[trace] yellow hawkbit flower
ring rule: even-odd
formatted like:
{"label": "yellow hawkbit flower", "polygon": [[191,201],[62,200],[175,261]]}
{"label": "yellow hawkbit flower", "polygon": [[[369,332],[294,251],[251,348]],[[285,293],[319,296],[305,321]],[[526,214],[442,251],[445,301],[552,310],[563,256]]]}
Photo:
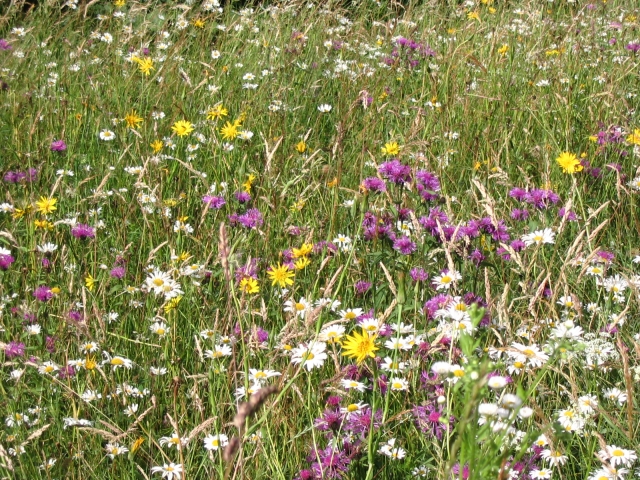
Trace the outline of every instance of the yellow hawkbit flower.
{"label": "yellow hawkbit flower", "polygon": [[164,145],[162,141],[158,139],[157,139],[149,145],[152,147],[154,154],[160,152]]}
{"label": "yellow hawkbit flower", "polygon": [[313,244],[311,243],[305,243],[299,248],[293,248],[292,251],[293,258],[298,258],[305,257],[311,254],[313,250]]}
{"label": "yellow hawkbit flower", "polygon": [[45,197],[43,195],[36,203],[36,211],[44,215],[50,214],[57,209],[56,204],[58,199]]}
{"label": "yellow hawkbit flower", "polygon": [[36,230],[40,229],[47,230],[53,230],[54,226],[54,224],[50,222],[45,219],[37,219],[35,220],[34,221],[34,225]]}
{"label": "yellow hawkbit flower", "polygon": [[389,156],[393,156],[398,155],[400,151],[400,147],[397,142],[389,142],[385,144],[385,146],[381,149],[383,154]]}
{"label": "yellow hawkbit flower", "polygon": [[150,75],[151,71],[155,69],[153,65],[153,61],[150,57],[144,58],[134,57],[133,56],[131,60],[137,63],[141,72],[146,75]]}
{"label": "yellow hawkbit flower", "polygon": [[249,174],[246,181],[242,184],[243,187],[245,192],[250,193],[252,186],[255,181],[257,177],[253,174]]}
{"label": "yellow hawkbit flower", "polygon": [[205,24],[205,21],[202,19],[198,18],[193,21],[193,26],[197,28],[204,28]]}
{"label": "yellow hawkbit flower", "polygon": [[189,121],[183,120],[179,120],[181,121],[176,121],[172,127],[172,131],[181,137],[185,136],[191,133],[194,129],[193,125]]}
{"label": "yellow hawkbit flower", "polygon": [[467,13],[467,18],[471,20],[475,20],[480,21],[480,16],[478,12],[474,11]]}
{"label": "yellow hawkbit flower", "polygon": [[294,263],[296,270],[302,270],[310,264],[311,262],[308,257],[304,256],[305,257],[298,258]]}
{"label": "yellow hawkbit flower", "polygon": [[354,332],[350,336],[346,337],[343,343],[343,351],[342,355],[355,359],[357,364],[361,364],[367,357],[375,358],[374,352],[379,348],[375,345],[376,335],[370,335],[366,330],[362,329],[362,333]]}
{"label": "yellow hawkbit flower", "polygon": [[243,293],[254,294],[259,293],[259,286],[257,280],[251,277],[244,277],[240,282],[239,286],[241,291],[245,292]]}
{"label": "yellow hawkbit flower", "polygon": [[284,265],[278,264],[278,266],[271,266],[270,270],[267,274],[272,281],[272,286],[277,283],[281,288],[285,288],[285,287],[293,284],[294,272],[289,269],[288,265]]}
{"label": "yellow hawkbit flower", "polygon": [[179,296],[174,298],[167,302],[167,303],[164,307],[164,313],[168,313],[177,308],[183,296]]}
{"label": "yellow hawkbit flower", "polygon": [[626,140],[629,144],[636,145],[640,145],[640,129],[634,129],[633,133],[627,136]]}
{"label": "yellow hawkbit flower", "polygon": [[228,110],[221,104],[219,104],[208,110],[207,115],[207,119],[210,120],[214,120],[219,119],[228,115]]}
{"label": "yellow hawkbit flower", "polygon": [[124,119],[128,127],[134,129],[132,128],[137,128],[144,122],[143,118],[138,116],[135,110],[132,110],[131,112],[126,115]]}
{"label": "yellow hawkbit flower", "polygon": [[241,124],[240,120],[236,120],[232,123],[227,121],[225,125],[220,129],[220,133],[224,140],[232,140],[236,138],[239,134],[239,128]]}
{"label": "yellow hawkbit flower", "polygon": [[85,278],[85,284],[86,288],[90,291],[93,291],[95,287],[96,282],[94,276],[93,278],[91,274],[88,274]]}
{"label": "yellow hawkbit flower", "polygon": [[498,53],[503,56],[506,55],[506,54],[509,49],[509,45],[505,44],[504,44],[498,49]]}
{"label": "yellow hawkbit flower", "polygon": [[307,147],[306,143],[302,140],[296,144],[296,149],[299,153],[303,153],[306,151]]}
{"label": "yellow hawkbit flower", "polygon": [[583,168],[575,154],[568,152],[562,152],[556,160],[559,165],[562,169],[564,173],[571,174],[578,172],[580,172]]}

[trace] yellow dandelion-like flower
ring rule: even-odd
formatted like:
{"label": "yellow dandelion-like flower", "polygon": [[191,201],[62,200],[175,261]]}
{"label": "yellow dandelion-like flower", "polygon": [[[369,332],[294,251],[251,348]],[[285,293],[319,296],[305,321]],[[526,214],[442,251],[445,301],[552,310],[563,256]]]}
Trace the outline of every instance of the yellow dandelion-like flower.
{"label": "yellow dandelion-like flower", "polygon": [[243,293],[254,294],[259,293],[260,288],[259,287],[257,280],[251,277],[244,277],[240,282],[239,286],[241,291],[245,292]]}
{"label": "yellow dandelion-like flower", "polygon": [[633,133],[629,135],[626,139],[629,144],[636,145],[640,145],[640,129],[634,129]]}
{"label": "yellow dandelion-like flower", "polygon": [[193,125],[191,122],[184,120],[179,120],[181,121],[176,121],[172,127],[172,131],[181,137],[185,136],[191,133],[194,129]]}
{"label": "yellow dandelion-like flower", "polygon": [[58,199],[46,197],[42,196],[36,203],[36,211],[44,215],[50,214],[57,209],[56,204]]}
{"label": "yellow dandelion-like flower", "polygon": [[146,58],[140,58],[134,56],[131,60],[137,63],[141,72],[146,75],[150,75],[151,71],[155,69],[152,59],[148,57]]}
{"label": "yellow dandelion-like flower", "polygon": [[298,258],[305,257],[311,254],[313,250],[313,244],[311,243],[305,243],[299,248],[293,248],[292,251],[293,258],[297,259]]}
{"label": "yellow dandelion-like flower", "polygon": [[306,151],[307,147],[306,143],[302,140],[296,144],[296,149],[299,153],[303,153]]}
{"label": "yellow dandelion-like flower", "polygon": [[367,357],[374,358],[375,356],[374,352],[380,349],[375,345],[376,335],[370,335],[366,330],[362,329],[362,333],[354,332],[349,336],[347,336],[343,342],[343,350],[342,355],[351,358],[355,359],[357,364],[361,364]]}
{"label": "yellow dandelion-like flower", "polygon": [[563,170],[563,172],[569,174],[573,174],[582,171],[583,167],[578,159],[576,155],[570,152],[562,152],[556,160],[559,165]]}
{"label": "yellow dandelion-like flower", "polygon": [[90,291],[93,291],[95,287],[96,281],[94,277],[93,278],[91,274],[89,274],[84,278],[86,288]]}
{"label": "yellow dandelion-like flower", "polygon": [[228,140],[232,140],[236,138],[239,134],[238,128],[241,126],[240,122],[236,120],[234,123],[228,122],[220,129],[220,133],[223,139]]}
{"label": "yellow dandelion-like flower", "polygon": [[208,110],[207,115],[207,119],[210,120],[215,120],[219,119],[228,115],[228,110],[221,104],[219,104]]}
{"label": "yellow dandelion-like flower", "polygon": [[205,24],[205,21],[202,19],[198,19],[200,18],[193,20],[193,26],[197,28],[204,28]]}
{"label": "yellow dandelion-like flower", "polygon": [[293,278],[295,274],[287,265],[278,264],[278,266],[271,266],[270,270],[267,274],[272,282],[272,286],[278,284],[282,289],[293,284]]}
{"label": "yellow dandelion-like flower", "polygon": [[154,154],[160,152],[164,145],[162,141],[158,139],[155,140],[155,141],[150,144],[150,145],[153,150]]}
{"label": "yellow dandelion-like flower", "polygon": [[164,307],[164,312],[167,314],[173,310],[177,309],[178,306],[182,298],[182,296],[178,296],[168,301]]}
{"label": "yellow dandelion-like flower", "polygon": [[311,262],[308,257],[304,257],[298,258],[294,263],[296,270],[302,270],[308,266]]}
{"label": "yellow dandelion-like flower", "polygon": [[250,193],[253,184],[257,178],[254,174],[249,174],[246,181],[242,184],[243,187],[245,192]]}
{"label": "yellow dandelion-like flower", "polygon": [[124,119],[128,128],[137,128],[142,124],[144,120],[143,118],[138,116],[135,110],[133,110],[125,116]]}
{"label": "yellow dandelion-like flower", "polygon": [[389,142],[385,144],[385,146],[381,149],[383,154],[389,156],[393,156],[398,155],[400,151],[400,147],[397,142]]}

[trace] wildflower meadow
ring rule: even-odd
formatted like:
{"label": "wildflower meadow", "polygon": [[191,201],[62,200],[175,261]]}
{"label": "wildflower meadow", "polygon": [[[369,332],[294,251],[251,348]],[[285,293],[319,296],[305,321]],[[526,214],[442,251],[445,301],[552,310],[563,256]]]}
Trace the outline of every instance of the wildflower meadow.
{"label": "wildflower meadow", "polygon": [[0,479],[319,479],[626,480],[640,477],[640,209],[640,7],[635,0],[292,0],[272,1],[204,0],[11,0],[0,4]]}

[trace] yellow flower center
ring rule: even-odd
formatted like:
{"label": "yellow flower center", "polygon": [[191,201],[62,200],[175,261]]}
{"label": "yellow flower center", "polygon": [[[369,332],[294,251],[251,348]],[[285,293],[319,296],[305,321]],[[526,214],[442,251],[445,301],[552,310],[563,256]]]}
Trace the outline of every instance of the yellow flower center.
{"label": "yellow flower center", "polygon": [[158,287],[162,286],[164,283],[164,282],[161,278],[157,278],[153,280],[153,284]]}
{"label": "yellow flower center", "polygon": [[398,382],[394,382],[392,385],[394,389],[401,389],[402,387],[402,383]]}
{"label": "yellow flower center", "polygon": [[446,275],[442,277],[441,282],[441,283],[446,284],[450,283],[452,280],[452,278],[450,276]]}
{"label": "yellow flower center", "polygon": [[112,358],[110,362],[111,365],[123,365],[124,363],[124,361],[120,358]]}
{"label": "yellow flower center", "polygon": [[345,319],[352,320],[356,318],[356,314],[353,312],[347,312],[345,315]]}
{"label": "yellow flower center", "polygon": [[259,371],[253,376],[256,378],[265,378],[268,376],[263,371]]}
{"label": "yellow flower center", "polygon": [[303,311],[305,309],[305,305],[301,303],[296,303],[295,305],[295,309],[298,311]]}
{"label": "yellow flower center", "polygon": [[359,410],[359,406],[356,404],[351,404],[347,406],[347,411],[350,412],[354,412]]}

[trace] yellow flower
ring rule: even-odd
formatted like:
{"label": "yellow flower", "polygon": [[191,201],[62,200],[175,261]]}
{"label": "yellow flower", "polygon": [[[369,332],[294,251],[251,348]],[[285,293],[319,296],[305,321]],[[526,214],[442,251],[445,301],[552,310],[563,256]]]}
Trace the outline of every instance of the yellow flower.
{"label": "yellow flower", "polygon": [[138,116],[135,110],[132,110],[131,112],[126,115],[124,119],[127,125],[127,127],[132,128],[138,128],[140,124],[144,122],[143,118]]}
{"label": "yellow flower", "polygon": [[375,358],[374,352],[378,350],[378,348],[375,343],[376,335],[370,335],[366,330],[362,329],[362,335],[354,331],[351,336],[346,337],[343,343],[343,350],[342,355],[355,359],[357,364],[361,364],[367,357]]}
{"label": "yellow flower", "polygon": [[174,298],[167,302],[167,303],[164,307],[164,313],[168,313],[177,308],[183,296],[179,296]]}
{"label": "yellow flower", "polygon": [[332,188],[337,186],[338,184],[338,178],[336,177],[334,177],[331,181],[327,182],[327,187]]}
{"label": "yellow flower", "polygon": [[155,69],[153,65],[153,61],[150,57],[145,58],[141,58],[133,56],[132,60],[137,63],[141,72],[146,75],[150,75],[151,71]]}
{"label": "yellow flower", "polygon": [[556,160],[559,165],[563,170],[564,173],[572,174],[578,172],[580,172],[583,168],[575,154],[568,152],[562,152]]}
{"label": "yellow flower", "polygon": [[131,446],[130,451],[132,454],[135,453],[144,442],[146,440],[142,437],[139,437],[139,438],[135,440]]}
{"label": "yellow flower", "polygon": [[85,278],[85,284],[86,288],[90,291],[93,291],[95,286],[96,281],[95,280],[90,273]]}
{"label": "yellow flower", "polygon": [[254,278],[250,277],[246,277],[241,280],[239,285],[241,290],[242,291],[249,294],[254,294],[259,293],[259,287],[258,283]]}
{"label": "yellow flower", "polygon": [[249,174],[246,181],[242,184],[243,187],[245,192],[250,193],[252,186],[255,181],[257,177],[253,174]]}
{"label": "yellow flower", "polygon": [[181,121],[176,121],[172,127],[173,132],[177,134],[178,136],[182,137],[187,135],[191,133],[194,129],[193,125],[189,121],[183,120],[179,120]]}
{"label": "yellow flower", "polygon": [[35,220],[34,221],[34,225],[36,230],[40,229],[47,230],[53,230],[54,226],[54,224],[44,219],[41,220],[37,219]]}
{"label": "yellow flower", "polygon": [[158,139],[155,140],[155,141],[150,144],[150,145],[152,148],[154,153],[158,153],[163,147],[164,146],[162,141]]}
{"label": "yellow flower", "polygon": [[39,201],[36,202],[36,210],[40,213],[44,215],[50,214],[57,209],[56,204],[58,199],[53,198],[41,197]]}
{"label": "yellow flower", "polygon": [[307,147],[306,143],[302,140],[296,144],[296,149],[299,153],[303,153],[306,151]]}
{"label": "yellow flower", "polygon": [[504,44],[498,49],[498,53],[503,56],[506,54],[509,49],[509,46],[506,44]]}
{"label": "yellow flower", "polygon": [[313,249],[313,244],[309,243],[304,243],[299,249],[294,247],[292,250],[293,258],[298,258],[305,257],[312,253]]}
{"label": "yellow flower", "polygon": [[304,257],[298,258],[294,263],[296,270],[302,270],[308,266],[311,262],[308,257]]}
{"label": "yellow flower", "polygon": [[115,0],[114,3],[114,4],[116,7],[120,7],[125,6],[126,2],[125,0]]}
{"label": "yellow flower", "polygon": [[237,119],[233,124],[230,122],[226,122],[225,126],[220,129],[220,133],[223,139],[227,139],[232,140],[236,138],[239,134],[238,126],[239,128],[241,125]]}
{"label": "yellow flower", "polygon": [[480,21],[480,16],[478,12],[472,11],[474,12],[470,12],[467,14],[467,18],[471,20],[475,20]]}
{"label": "yellow flower", "polygon": [[284,265],[278,264],[278,266],[271,266],[270,270],[267,274],[272,282],[272,286],[277,283],[281,288],[294,284],[293,283],[294,272],[289,269],[288,265]]}
{"label": "yellow flower", "polygon": [[398,155],[400,151],[400,147],[397,142],[387,142],[383,148],[382,146],[382,153],[388,156],[393,156]]}
{"label": "yellow flower", "polygon": [[195,19],[193,22],[193,26],[197,28],[204,28],[205,24],[205,21],[201,19]]}
{"label": "yellow flower", "polygon": [[210,120],[214,120],[219,119],[228,115],[228,111],[222,104],[218,104],[212,108],[207,112],[207,119]]}
{"label": "yellow flower", "polygon": [[640,145],[640,129],[634,129],[633,133],[628,136],[626,140],[629,144],[636,145]]}
{"label": "yellow flower", "polygon": [[88,356],[85,358],[84,365],[85,369],[90,370],[94,370],[97,366],[97,362],[96,362],[94,357],[92,356]]}

